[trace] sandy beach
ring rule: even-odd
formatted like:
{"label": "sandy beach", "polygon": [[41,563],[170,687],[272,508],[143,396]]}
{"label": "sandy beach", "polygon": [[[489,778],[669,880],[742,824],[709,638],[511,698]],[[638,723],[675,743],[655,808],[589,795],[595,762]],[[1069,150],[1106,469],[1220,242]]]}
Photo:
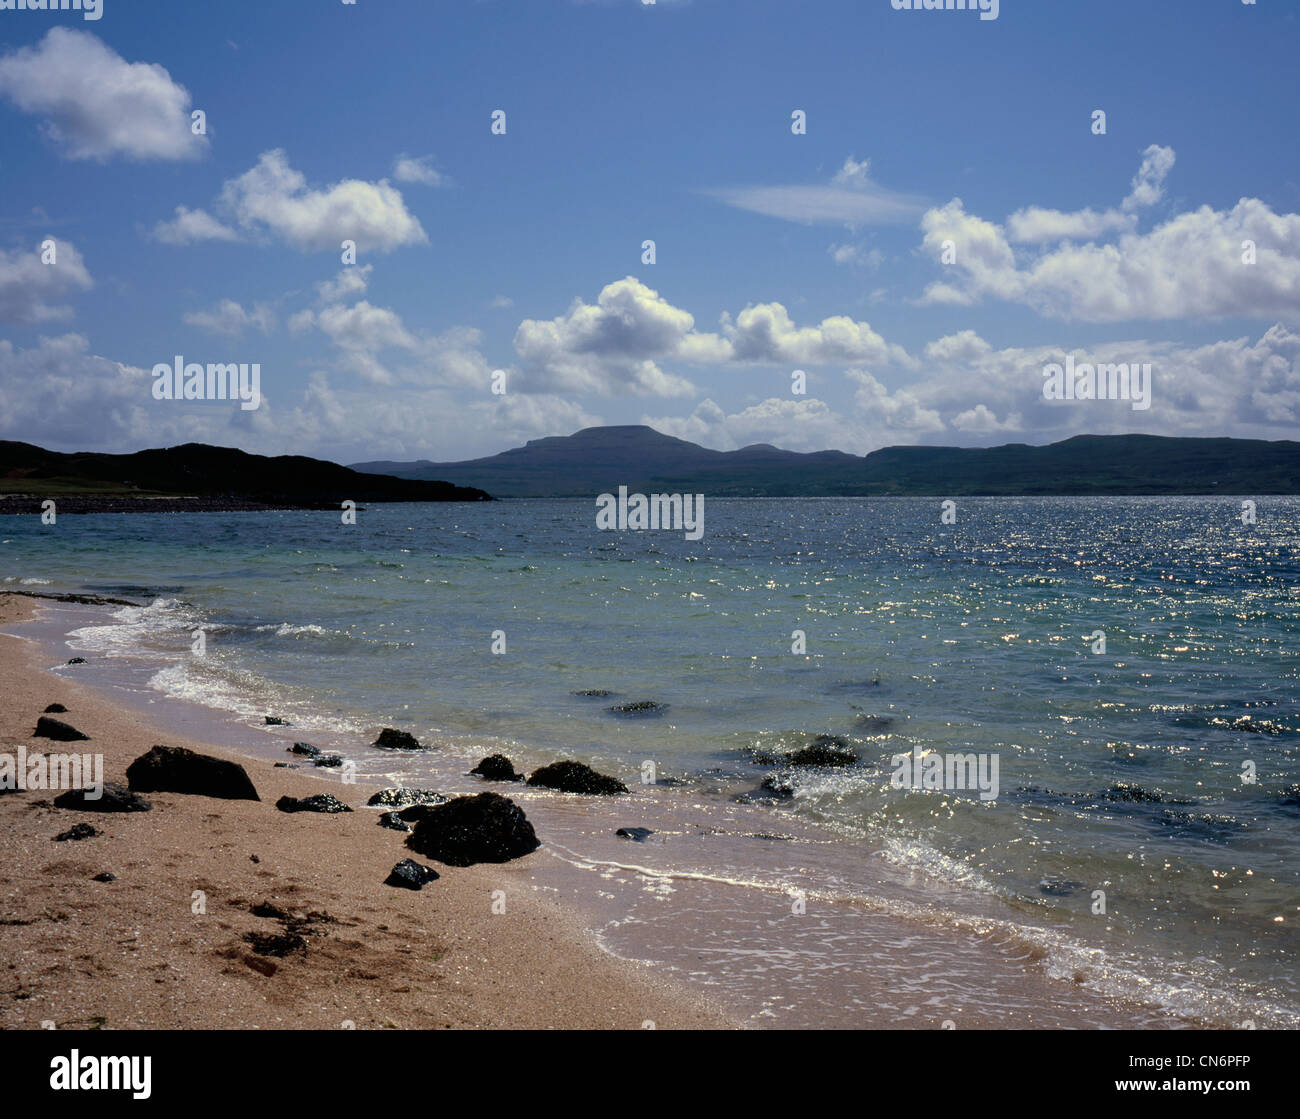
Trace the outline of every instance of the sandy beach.
{"label": "sandy beach", "polygon": [[[376,826],[374,811],[329,815],[277,812],[277,798],[340,790],[306,769],[287,769],[170,735],[84,686],[38,668],[34,643],[0,634],[0,674],[6,685],[0,720],[3,751],[82,749],[104,754],[104,780],[125,784],[125,767],[155,744],[182,746],[242,763],[261,796],[257,802],[151,792],[152,812],[88,813],[53,807],[51,793],[31,791],[0,795],[0,952],[5,962],[0,1027],[121,1029],[448,1028],[727,1028],[728,1016],[651,974],[650,968],[613,959],[567,911],[533,892],[527,857],[505,864],[456,868],[434,863],[442,877],[417,893],[382,884],[393,865],[410,854],[399,833]],[[251,913],[265,902],[306,921],[307,952],[276,958],[256,954],[245,935],[282,933],[285,922]],[[90,742],[67,745],[30,738],[38,716],[52,702],[68,708],[61,718],[89,736]],[[21,622],[41,608],[29,598],[0,594],[0,627]],[[57,842],[53,838],[81,821],[103,833],[88,840]],[[343,795],[358,809],[377,787],[357,783]],[[505,913],[493,913],[493,891],[505,891]]]}

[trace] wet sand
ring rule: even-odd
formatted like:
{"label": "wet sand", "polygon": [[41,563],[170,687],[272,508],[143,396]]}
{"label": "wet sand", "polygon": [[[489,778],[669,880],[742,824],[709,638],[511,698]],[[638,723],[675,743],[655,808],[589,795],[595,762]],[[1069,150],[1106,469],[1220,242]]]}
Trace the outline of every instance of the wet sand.
{"label": "wet sand", "polygon": [[[539,893],[530,878],[531,855],[508,864],[457,868],[431,863],[442,877],[417,893],[382,884],[393,864],[410,855],[401,833],[378,827],[374,811],[359,808],[377,785],[345,786],[304,769],[280,769],[208,742],[180,738],[88,687],[43,669],[35,642],[0,633],[0,751],[102,752],[105,780],[124,784],[128,764],[155,744],[182,746],[240,762],[259,791],[259,803],[151,792],[152,812],[84,813],[53,807],[53,793],[35,790],[0,794],[0,1027],[121,1029],[432,1028],[728,1028],[737,1024],[730,1016],[643,965],[610,957],[572,912]],[[254,953],[245,935],[283,933],[284,922],[249,911],[263,901],[309,920],[306,951],[277,958]],[[279,812],[273,804],[283,794],[299,797],[327,791],[343,796],[358,811],[335,815]],[[65,744],[31,737],[37,718],[50,702],[69,708],[60,718],[90,736],[91,741]],[[0,593],[0,627],[23,622],[41,608],[32,599]],[[81,821],[103,833],[88,840],[57,842],[52,838]],[[505,913],[493,913],[494,891],[504,891]],[[94,881],[104,871],[116,881]]]}

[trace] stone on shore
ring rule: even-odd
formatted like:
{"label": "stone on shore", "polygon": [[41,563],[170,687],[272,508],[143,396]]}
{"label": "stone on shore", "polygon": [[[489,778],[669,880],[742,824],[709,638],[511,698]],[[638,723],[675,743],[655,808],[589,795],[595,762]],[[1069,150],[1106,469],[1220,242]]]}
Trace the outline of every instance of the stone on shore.
{"label": "stone on shore", "polygon": [[89,740],[89,736],[77,730],[68,724],[56,719],[50,718],[43,715],[38,718],[36,727],[32,737],[41,737],[56,741],[76,741]]}
{"label": "stone on shore", "polygon": [[235,800],[260,800],[256,790],[243,767],[236,763],[197,753],[182,747],[156,746],[130,764],[126,771],[130,789],[141,792],[171,792]]}
{"label": "stone on shore", "polygon": [[411,733],[391,728],[383,728],[374,744],[375,747],[387,749],[412,750],[420,750],[425,748]]}
{"label": "stone on shore", "polygon": [[311,812],[331,814],[347,812],[353,812],[352,808],[331,794],[324,793],[302,798],[294,798],[286,795],[279,798],[275,806],[278,810],[289,813],[304,812]]}
{"label": "stone on shore", "polygon": [[515,771],[510,760],[503,755],[495,754],[483,758],[474,769],[470,771],[470,775],[477,775],[485,780],[494,781],[524,781],[524,776]]}
{"label": "stone on shore", "polygon": [[74,789],[63,792],[52,801],[56,807],[73,810],[105,813],[150,811],[153,806],[148,800],[116,783],[105,783],[102,790],[102,795],[97,798],[92,798],[93,789]]}
{"label": "stone on shore", "polygon": [[397,809],[415,805],[445,803],[449,798],[433,790],[398,787],[390,787],[373,794],[367,801],[368,806],[379,806]]}
{"label": "stone on shore", "polygon": [[384,884],[395,887],[418,891],[427,883],[438,879],[440,875],[434,870],[408,858],[402,860],[393,867]]}
{"label": "stone on shore", "polygon": [[550,788],[560,791],[592,795],[614,795],[628,792],[627,786],[617,779],[600,774],[584,764],[566,759],[538,769],[527,780],[529,786]]}
{"label": "stone on shore", "polygon": [[442,805],[417,807],[423,814],[405,843],[412,850],[452,866],[464,867],[479,863],[502,863],[530,853],[540,846],[533,828],[521,809],[510,800],[495,793],[486,792],[473,796],[461,796]]}

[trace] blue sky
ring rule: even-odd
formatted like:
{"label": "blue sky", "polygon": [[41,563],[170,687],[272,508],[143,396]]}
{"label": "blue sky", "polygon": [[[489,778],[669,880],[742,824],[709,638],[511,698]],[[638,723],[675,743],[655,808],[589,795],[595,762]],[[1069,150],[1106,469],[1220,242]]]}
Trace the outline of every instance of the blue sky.
{"label": "blue sky", "polygon": [[[896,443],[1044,443],[1085,431],[1293,438],[1300,413],[1300,156],[1295,134],[1297,13],[1284,3],[1002,0],[996,21],[962,11],[894,11],[889,0],[792,4],[753,0],[566,0],[163,3],[103,0],[103,15],[0,10],[0,109],[5,201],[0,231],[0,436],[64,449],[127,450],[194,440],[337,459],[470,457],[597,423],[640,423],[721,449],[757,442],[861,452]],[[1151,363],[1151,408],[1113,400],[1044,400],[1042,368],[1072,353],[1077,361]],[[259,363],[263,404],[153,399],[153,366],[186,361]],[[357,265],[340,263],[340,241],[357,241]],[[807,113],[806,135],[791,132],[792,111]],[[191,131],[192,110],[206,113],[206,136]],[[794,369],[807,373],[807,393],[791,392]],[[507,113],[504,136],[489,128],[496,109]],[[656,241],[656,262],[642,263],[643,240]],[[1093,134],[1095,109],[1107,112],[1105,135]]]}

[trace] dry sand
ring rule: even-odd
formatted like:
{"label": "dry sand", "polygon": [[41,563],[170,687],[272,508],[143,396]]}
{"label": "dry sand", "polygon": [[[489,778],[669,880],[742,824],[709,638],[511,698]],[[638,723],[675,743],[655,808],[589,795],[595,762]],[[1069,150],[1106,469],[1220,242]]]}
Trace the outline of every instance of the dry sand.
{"label": "dry sand", "polygon": [[[52,792],[32,791],[0,794],[0,1028],[167,1028],[501,1028],[728,1028],[736,1022],[641,966],[609,957],[572,915],[533,891],[529,856],[506,864],[455,868],[417,858],[443,876],[417,893],[382,885],[393,864],[410,855],[400,833],[377,826],[375,811],[361,807],[377,786],[329,783],[306,769],[281,769],[208,743],[176,738],[89,688],[39,668],[36,644],[0,633],[0,752],[102,752],[105,780],[124,784],[127,764],[156,744],[185,746],[242,763],[257,788],[260,803],[151,792],[152,812],[90,813],[55,808]],[[329,914],[314,921],[305,952],[275,959],[253,953],[244,934],[283,932],[282,923],[249,912],[265,900],[292,914]],[[340,795],[358,810],[350,814],[281,813],[273,806],[280,795],[304,796],[326,791]],[[30,737],[39,714],[52,702],[69,708],[60,718],[90,736],[91,742],[60,744]],[[29,598],[0,593],[0,627],[26,620],[39,607]],[[88,840],[55,842],[53,836],[84,820],[103,834]],[[493,914],[493,891],[505,891],[505,914]],[[117,881],[92,880],[107,870]]]}

